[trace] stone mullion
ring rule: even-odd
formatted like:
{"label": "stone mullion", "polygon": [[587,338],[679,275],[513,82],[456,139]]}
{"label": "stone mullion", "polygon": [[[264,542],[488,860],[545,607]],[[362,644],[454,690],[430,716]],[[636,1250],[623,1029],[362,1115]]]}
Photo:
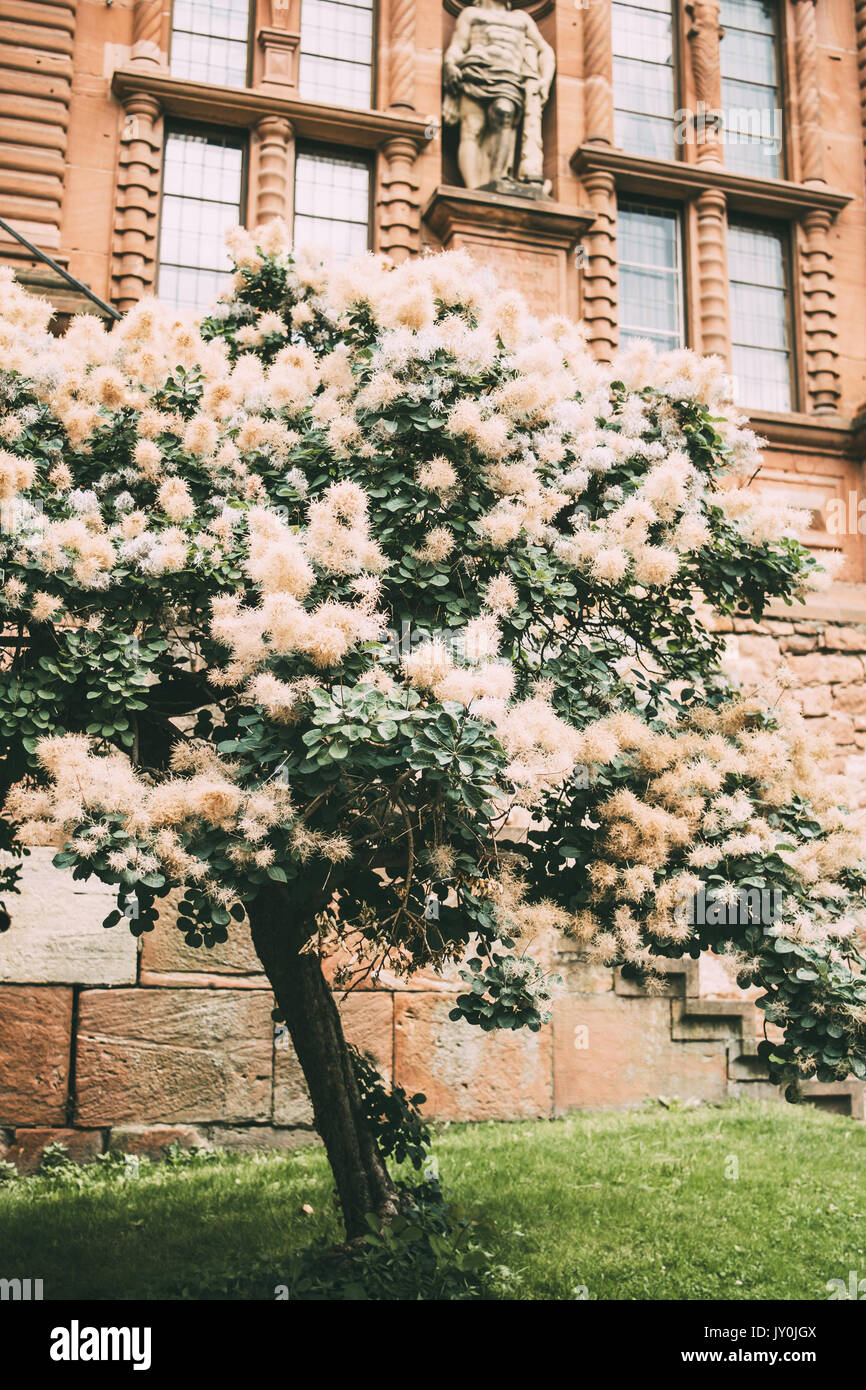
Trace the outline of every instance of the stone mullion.
{"label": "stone mullion", "polygon": [[167,50],[168,30],[167,17],[165,12],[166,0],[135,0],[133,15],[132,46],[130,62],[133,67],[160,68],[167,67],[168,54]]}
{"label": "stone mullion", "polygon": [[282,218],[290,229],[292,225],[294,156],[294,128],[288,119],[278,116],[265,116],[258,121],[255,128],[258,139],[258,161],[255,196],[255,223],[261,225],[276,218]]}
{"label": "stone mullion", "polygon": [[696,204],[699,293],[699,318],[701,350],[704,354],[719,356],[727,367],[731,358],[730,297],[727,251],[726,197],[719,189],[707,189],[699,197]]}
{"label": "stone mullion", "polygon": [[688,30],[694,91],[697,105],[695,128],[697,162],[702,165],[720,165],[722,161],[721,116],[721,59],[720,44],[722,32],[719,23],[719,0],[692,0],[687,9],[691,22]]}
{"label": "stone mullion", "polygon": [[[799,239],[808,405],[814,413],[836,413],[841,398],[834,267],[829,235],[832,217],[825,209],[814,209],[803,216]],[[815,187],[825,184],[824,163],[820,108],[820,88],[816,10],[815,0],[795,0],[795,45],[798,109],[800,178],[803,183]]]}
{"label": "stone mullion", "polygon": [[584,141],[612,144],[614,137],[613,67],[611,21],[611,0],[591,0],[583,11]]}
{"label": "stone mullion", "polygon": [[162,146],[161,104],[150,94],[132,94],[124,100],[124,119],[120,141],[112,268],[112,299],[122,311],[129,308],[154,287],[158,252],[157,242]]}
{"label": "stone mullion", "polygon": [[415,106],[416,26],[416,0],[391,0],[389,8],[387,76],[387,103],[389,108],[413,111]]}
{"label": "stone mullion", "polygon": [[420,251],[420,218],[419,181],[416,167],[417,143],[409,137],[397,137],[386,142],[380,151],[376,213],[376,249],[399,263]]}
{"label": "stone mullion", "polygon": [[586,324],[589,344],[599,361],[609,361],[618,344],[618,289],[616,234],[617,204],[613,175],[606,171],[596,171],[583,176],[582,181],[590,204],[596,215],[591,231],[585,237],[586,255],[582,283],[582,316]]}
{"label": "stone mullion", "polygon": [[800,167],[799,177],[802,182],[812,184],[824,182],[823,147],[820,117],[820,101],[816,7],[816,0],[794,0],[795,26],[795,47],[797,82]]}
{"label": "stone mullion", "polygon": [[[585,258],[582,273],[582,316],[586,325],[589,344],[599,361],[608,361],[616,350],[618,338],[617,315],[616,192],[613,175],[606,171],[595,171],[581,176],[589,203],[596,215],[592,229],[584,238]],[[583,98],[584,102],[583,139],[585,143],[612,145],[614,140],[614,117],[611,0],[590,0],[583,10]]]}
{"label": "stone mullion", "polygon": [[836,413],[841,397],[834,266],[829,237],[831,214],[823,209],[814,209],[804,216],[801,231],[801,270],[806,354],[807,391],[811,409],[817,413]]}

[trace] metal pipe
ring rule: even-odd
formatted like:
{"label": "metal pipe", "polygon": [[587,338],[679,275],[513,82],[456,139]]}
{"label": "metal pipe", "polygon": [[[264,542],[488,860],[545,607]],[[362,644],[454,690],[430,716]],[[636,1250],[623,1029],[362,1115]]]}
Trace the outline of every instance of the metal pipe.
{"label": "metal pipe", "polygon": [[119,320],[123,317],[118,310],[101,299],[85,284],[72,275],[60,265],[50,256],[31,242],[4,219],[0,216],[0,227],[11,235],[39,259],[43,261],[59,274],[66,282],[84,295],[115,320]]}

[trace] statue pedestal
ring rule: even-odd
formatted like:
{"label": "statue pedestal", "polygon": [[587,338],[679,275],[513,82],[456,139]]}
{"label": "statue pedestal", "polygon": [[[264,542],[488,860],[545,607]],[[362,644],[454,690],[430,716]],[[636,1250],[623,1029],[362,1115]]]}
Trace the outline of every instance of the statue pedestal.
{"label": "statue pedestal", "polygon": [[422,216],[446,249],[466,248],[477,261],[497,271],[502,286],[516,288],[525,298],[532,314],[577,313],[577,278],[571,254],[596,217],[594,211],[537,198],[506,195],[462,187],[440,186],[431,197]]}

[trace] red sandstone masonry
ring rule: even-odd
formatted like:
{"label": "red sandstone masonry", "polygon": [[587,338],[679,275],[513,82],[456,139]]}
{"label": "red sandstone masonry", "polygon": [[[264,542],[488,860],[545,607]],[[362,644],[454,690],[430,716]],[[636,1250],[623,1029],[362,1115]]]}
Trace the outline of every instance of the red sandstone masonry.
{"label": "red sandstone masonry", "polygon": [[4,985],[0,987],[0,1127],[65,1125],[66,1120],[73,1010],[73,992],[71,988]]}

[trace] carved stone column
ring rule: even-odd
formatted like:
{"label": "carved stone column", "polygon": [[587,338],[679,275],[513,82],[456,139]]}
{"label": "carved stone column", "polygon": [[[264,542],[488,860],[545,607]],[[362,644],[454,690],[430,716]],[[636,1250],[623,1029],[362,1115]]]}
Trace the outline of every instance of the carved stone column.
{"label": "carved stone column", "polygon": [[255,196],[255,226],[276,218],[282,218],[290,228],[292,219],[294,147],[294,128],[287,118],[274,115],[260,118],[255,127],[258,140],[258,160]]}
{"label": "carved stone column", "polygon": [[161,107],[156,98],[146,94],[134,94],[123,100],[124,118],[120,141],[112,268],[112,298],[119,309],[127,310],[154,286],[158,252],[157,240],[162,148]]}
{"label": "carved stone column", "polygon": [[131,66],[150,69],[166,69],[168,60],[167,44],[168,32],[168,17],[166,12],[166,0],[135,0],[133,15],[132,49],[130,61]]}
{"label": "carved stone column", "polygon": [[807,388],[810,408],[817,413],[833,413],[837,411],[841,393],[839,370],[833,259],[829,244],[830,212],[818,208],[807,213],[802,222],[801,245],[801,267],[806,355]]}
{"label": "carved stone column", "polygon": [[582,175],[582,182],[595,216],[593,227],[584,239],[587,252],[582,278],[582,316],[587,327],[588,341],[599,361],[609,361],[618,344],[618,311],[616,225],[616,195],[613,174],[601,170]]}
{"label": "carved stone column", "polygon": [[691,0],[686,9],[690,19],[689,35],[692,71],[697,110],[694,114],[694,126],[698,164],[722,164],[721,119],[721,71],[720,42],[722,31],[719,22],[719,0]]}
{"label": "carved stone column", "polygon": [[376,249],[389,256],[398,264],[420,250],[420,224],[419,181],[415,165],[417,150],[416,142],[408,137],[394,137],[382,147],[379,159],[379,174],[376,209]]}
{"label": "carved stone column", "polygon": [[414,110],[416,49],[415,44],[416,18],[416,0],[390,0],[388,34],[387,96],[389,109]]}
{"label": "carved stone column", "polygon": [[820,118],[820,99],[816,10],[816,0],[795,0],[795,43],[798,101],[800,180],[809,184],[824,183],[823,148]]}
{"label": "carved stone column", "polygon": [[[800,238],[801,269],[808,405],[815,413],[835,413],[840,399],[834,270],[829,235],[832,218],[828,210],[814,209],[802,219]],[[800,179],[813,187],[825,184],[820,107],[820,88],[815,0],[795,0],[795,41],[799,128]]]}
{"label": "carved stone column", "polygon": [[731,356],[730,339],[729,283],[726,230],[726,199],[724,193],[716,189],[706,189],[697,200],[697,229],[701,350],[705,354],[718,356],[729,366]]}
{"label": "carved stone column", "polygon": [[614,139],[613,68],[611,22],[611,0],[590,0],[583,11],[584,141],[612,144]]}

